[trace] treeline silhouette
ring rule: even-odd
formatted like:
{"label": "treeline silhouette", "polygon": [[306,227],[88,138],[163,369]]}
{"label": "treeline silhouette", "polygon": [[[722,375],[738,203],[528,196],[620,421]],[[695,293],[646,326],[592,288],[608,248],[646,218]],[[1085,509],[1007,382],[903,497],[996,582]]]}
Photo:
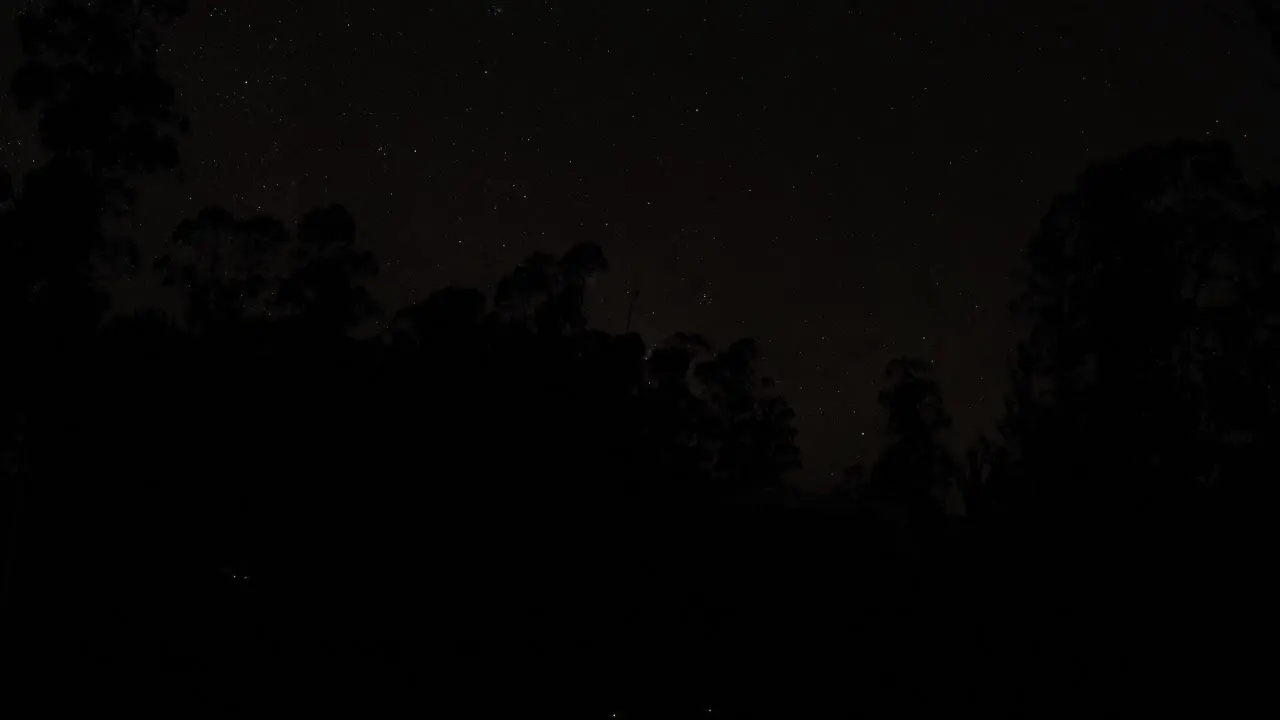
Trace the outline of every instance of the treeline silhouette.
{"label": "treeline silhouette", "polygon": [[[1008,412],[995,437],[977,439],[964,459],[953,458],[938,436],[951,422],[925,361],[892,361],[880,400],[892,441],[870,468],[852,466],[835,494],[808,498],[785,483],[799,463],[792,411],[746,338],[719,350],[694,333],[654,343],[589,328],[583,305],[591,278],[608,268],[599,246],[581,243],[560,256],[534,254],[498,281],[494,295],[451,286],[394,312],[379,308],[365,288],[376,268],[342,206],[311,210],[295,226],[212,207],[181,224],[157,253],[112,230],[135,209],[137,177],[179,167],[175,138],[187,125],[155,63],[163,26],[184,12],[181,0],[58,0],[18,16],[25,63],[12,80],[12,97],[39,116],[47,163],[0,187],[0,311],[7,343],[2,445],[7,534],[3,617],[13,685],[44,707],[150,707],[175,713],[334,710],[374,712],[419,708],[482,718],[504,711],[595,717],[906,715],[939,709],[1041,715],[1222,707],[1243,697],[1261,582],[1264,512],[1277,432],[1277,191],[1246,182],[1226,145],[1189,143],[1147,148],[1090,169],[1056,202],[1030,246],[1026,292],[1014,307],[1034,330],[1011,361]],[[131,272],[153,280],[168,301],[131,315],[111,314],[101,275]]]}

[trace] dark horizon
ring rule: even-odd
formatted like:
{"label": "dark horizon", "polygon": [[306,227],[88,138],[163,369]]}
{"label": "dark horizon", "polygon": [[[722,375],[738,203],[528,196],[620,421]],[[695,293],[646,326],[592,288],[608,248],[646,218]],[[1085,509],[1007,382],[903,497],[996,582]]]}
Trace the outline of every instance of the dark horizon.
{"label": "dark horizon", "polygon": [[218,715],[345,710],[364,714],[438,709],[475,718],[520,712],[585,717],[865,717],[961,711],[1031,716],[1229,710],[1261,686],[1247,649],[1258,628],[1265,503],[1280,432],[1280,6],[1270,0],[1044,4],[825,0],[801,8],[769,3],[387,2],[43,0],[16,3],[0,34],[0,323],[8,359],[0,417],[6,666],[26,703]]}

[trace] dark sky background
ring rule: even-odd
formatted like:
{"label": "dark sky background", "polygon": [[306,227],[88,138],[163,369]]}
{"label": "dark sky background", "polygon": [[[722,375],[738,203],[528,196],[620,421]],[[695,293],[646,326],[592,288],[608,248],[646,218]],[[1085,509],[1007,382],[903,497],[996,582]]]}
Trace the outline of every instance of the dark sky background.
{"label": "dark sky background", "polygon": [[[313,206],[339,201],[353,210],[361,240],[382,262],[374,293],[393,309],[453,282],[485,289],[532,251],[560,252],[581,239],[600,242],[614,269],[595,285],[590,311],[597,328],[622,331],[630,292],[641,289],[632,327],[652,343],[678,330],[703,332],[719,347],[743,335],[755,337],[797,411],[806,486],[822,487],[853,461],[873,458],[884,422],[874,400],[887,359],[902,352],[931,359],[955,422],[956,448],[994,425],[1005,384],[1005,360],[1017,337],[1006,306],[1019,287],[1020,254],[1050,202],[1090,163],[1148,143],[1183,138],[1232,140],[1247,167],[1262,173],[1275,164],[1264,151],[1280,116],[1270,51],[1241,0],[852,0],[812,2],[431,2],[421,0],[192,0],[190,14],[166,36],[163,73],[175,82],[194,129],[183,143],[186,182],[164,177],[145,183],[138,234],[154,241],[209,203],[292,220]],[[36,158],[31,118],[17,115],[6,99],[0,119],[0,162],[20,172]],[[0,52],[6,78],[18,59],[7,11]],[[143,295],[136,288],[122,295],[126,306]]]}

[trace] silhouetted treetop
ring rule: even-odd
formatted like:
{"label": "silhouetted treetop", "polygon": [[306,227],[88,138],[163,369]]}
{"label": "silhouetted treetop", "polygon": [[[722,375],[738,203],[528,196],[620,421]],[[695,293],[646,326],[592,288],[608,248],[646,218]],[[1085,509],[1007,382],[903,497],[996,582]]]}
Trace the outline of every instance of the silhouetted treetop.
{"label": "silhouetted treetop", "polygon": [[38,111],[41,141],[51,157],[14,184],[9,201],[0,204],[6,215],[4,236],[0,238],[0,260],[11,270],[1,277],[0,302],[16,337],[25,337],[26,350],[41,351],[82,342],[98,324],[108,305],[106,296],[95,284],[96,272],[136,268],[139,253],[133,239],[104,231],[103,216],[125,214],[134,207],[135,193],[131,183],[135,175],[177,166],[176,134],[184,130],[187,122],[174,108],[174,88],[156,74],[157,25],[173,20],[186,7],[184,2],[108,0],[89,2],[53,0],[31,4],[16,16],[24,61],[9,82],[12,94],[20,109]]}
{"label": "silhouetted treetop", "polygon": [[96,2],[53,0],[18,15],[18,28],[25,61],[12,78],[11,89],[20,109],[37,109],[42,142],[58,163],[69,164],[101,183],[102,199],[123,212],[133,203],[128,176],[178,166],[176,135],[186,130],[188,120],[175,109],[175,88],[157,74],[157,26],[173,21],[185,11],[186,2],[174,0],[100,0]]}
{"label": "silhouetted treetop", "polygon": [[331,205],[327,207],[314,209],[302,217],[298,223],[298,239],[302,246],[318,252],[340,247],[351,246],[355,240],[355,221],[344,207],[337,205]]}
{"label": "silhouetted treetop", "polygon": [[686,468],[673,474],[705,473],[717,492],[756,494],[780,492],[783,477],[800,466],[800,454],[795,444],[794,413],[771,379],[758,374],[759,356],[755,341],[741,338],[722,351],[716,353],[704,337],[679,332],[653,348],[644,362],[648,388],[645,398],[650,435],[669,448],[659,455],[667,462]]}
{"label": "silhouetted treetop", "polygon": [[878,393],[878,401],[888,414],[888,432],[902,439],[909,440],[925,439],[950,427],[951,419],[942,404],[939,387],[936,382],[926,376],[930,369],[930,364],[917,358],[901,357],[890,360],[884,372],[889,386]]}
{"label": "silhouetted treetop", "polygon": [[758,374],[759,351],[755,341],[744,337],[715,356],[694,366],[693,373],[707,408],[707,419],[702,431],[716,443],[712,472],[717,479],[741,483],[750,488],[770,488],[790,471],[800,467],[800,454],[794,443],[796,432],[793,427],[794,413],[771,379]]}
{"label": "silhouetted treetop", "polygon": [[204,330],[250,320],[271,318],[301,322],[322,333],[344,333],[373,316],[378,309],[361,283],[376,269],[370,253],[356,249],[354,221],[344,208],[335,205],[310,212],[299,221],[296,233],[291,233],[280,221],[265,215],[239,220],[223,207],[207,207],[194,218],[182,221],[171,236],[168,253],[157,257],[153,264],[165,286],[180,287],[187,295],[187,319],[193,329]]}
{"label": "silhouetted treetop", "polygon": [[296,248],[293,254],[293,271],[280,280],[279,301],[285,312],[296,317],[312,330],[333,335],[344,334],[376,316],[380,311],[372,297],[361,283],[375,275],[377,267],[371,253],[355,248],[355,221],[344,207],[333,205],[308,212],[298,223]]}
{"label": "silhouetted treetop", "polygon": [[878,398],[886,416],[890,442],[876,460],[864,485],[860,477],[860,469],[850,469],[846,482],[853,490],[863,484],[864,499],[879,507],[895,507],[926,514],[965,514],[961,490],[962,470],[938,437],[939,433],[950,427],[951,420],[943,404],[938,384],[928,376],[930,364],[917,358],[899,357],[889,361],[885,370],[888,386],[880,392]]}
{"label": "silhouetted treetop", "polygon": [[526,258],[512,273],[499,280],[494,299],[494,306],[504,317],[544,333],[557,334],[580,332],[587,325],[584,307],[586,286],[595,275],[609,269],[599,246],[593,243],[580,243],[570,248],[559,260],[546,253],[535,253]]}
{"label": "silhouetted treetop", "polygon": [[1268,36],[1273,52],[1280,57],[1280,3],[1275,0],[1248,0],[1248,4],[1253,11],[1258,24]]}
{"label": "silhouetted treetop", "polygon": [[275,296],[289,233],[280,221],[264,216],[239,221],[221,206],[202,210],[194,219],[183,220],[173,233],[169,244],[170,252],[155,259],[153,266],[160,274],[162,283],[168,287],[179,287],[186,291],[188,322],[197,329],[269,315],[276,301]]}

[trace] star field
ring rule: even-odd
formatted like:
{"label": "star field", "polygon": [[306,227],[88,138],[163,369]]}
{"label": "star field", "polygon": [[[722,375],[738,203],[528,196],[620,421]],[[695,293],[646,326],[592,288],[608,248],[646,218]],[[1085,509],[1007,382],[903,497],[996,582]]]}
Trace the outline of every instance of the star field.
{"label": "star field", "polygon": [[[880,446],[883,419],[874,401],[886,360],[903,352],[932,360],[961,445],[991,426],[1001,409],[1006,355],[1019,337],[1006,307],[1018,288],[1021,252],[1051,200],[1090,163],[1144,144],[1182,137],[1232,139],[1248,168],[1269,173],[1275,160],[1259,150],[1279,119],[1269,50],[1240,3],[1083,0],[1047,7],[1045,3],[878,0],[805,3],[650,3],[193,0],[188,16],[166,35],[162,73],[174,81],[193,129],[182,145],[185,179],[159,178],[145,185],[137,233],[153,243],[207,204],[292,219],[318,204],[343,203],[355,214],[360,239],[381,261],[374,294],[393,309],[453,282],[485,289],[532,251],[558,252],[583,239],[600,243],[613,268],[592,289],[590,316],[604,330],[622,331],[632,293],[639,291],[631,327],[653,343],[678,330],[704,333],[720,347],[743,335],[757,338],[798,415],[804,484],[820,487]],[[0,116],[0,162],[19,171],[37,158],[31,120],[6,104]],[[7,35],[0,51],[6,75],[17,60]],[[123,306],[147,290],[122,288]]]}

